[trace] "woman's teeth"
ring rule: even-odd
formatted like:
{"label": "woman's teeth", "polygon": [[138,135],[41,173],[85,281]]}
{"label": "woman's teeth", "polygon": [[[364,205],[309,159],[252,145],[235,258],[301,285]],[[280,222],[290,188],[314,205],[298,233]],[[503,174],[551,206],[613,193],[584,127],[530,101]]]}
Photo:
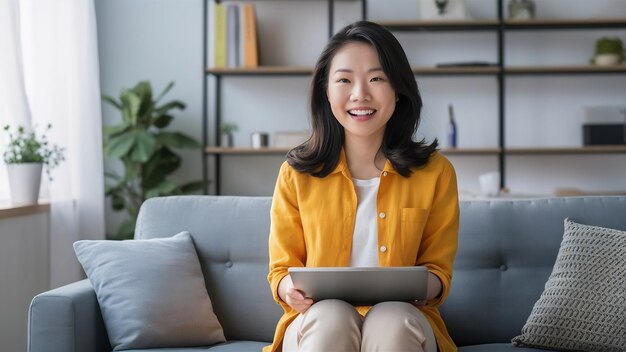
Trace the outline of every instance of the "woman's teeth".
{"label": "woman's teeth", "polygon": [[349,110],[348,112],[352,115],[361,116],[365,116],[370,115],[374,113],[374,110]]}

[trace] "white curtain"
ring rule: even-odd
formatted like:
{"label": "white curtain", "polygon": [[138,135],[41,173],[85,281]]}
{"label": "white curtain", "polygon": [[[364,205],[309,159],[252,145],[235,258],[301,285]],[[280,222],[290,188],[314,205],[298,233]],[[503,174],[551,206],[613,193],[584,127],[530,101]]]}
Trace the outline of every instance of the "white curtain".
{"label": "white curtain", "polygon": [[[50,141],[64,147],[66,160],[53,172],[53,181],[49,182],[43,177],[41,196],[50,200],[51,207],[50,228],[50,286],[55,287],[80,279],[82,272],[73,252],[72,243],[80,239],[105,239],[104,212],[104,193],[99,74],[95,12],[93,0],[0,0],[0,75],[0,124],[15,123],[36,125],[42,128],[50,122],[53,126],[49,136]],[[9,195],[5,191],[0,197]]]}

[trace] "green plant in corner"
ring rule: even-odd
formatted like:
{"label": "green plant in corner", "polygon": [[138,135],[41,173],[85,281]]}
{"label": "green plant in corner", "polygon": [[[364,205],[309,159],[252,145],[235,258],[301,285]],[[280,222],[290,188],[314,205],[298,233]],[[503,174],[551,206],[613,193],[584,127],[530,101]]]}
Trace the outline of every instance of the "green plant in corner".
{"label": "green plant in corner", "polygon": [[118,102],[109,96],[103,95],[102,99],[116,108],[122,113],[122,121],[118,124],[104,127],[104,153],[106,158],[120,160],[124,168],[124,175],[119,175],[114,172],[104,172],[107,179],[106,196],[111,197],[112,210],[119,211],[127,210],[128,219],[121,224],[116,234],[107,236],[113,239],[121,239],[132,238],[139,208],[144,200],[152,197],[195,193],[203,188],[205,183],[201,181],[190,182],[180,186],[167,178],[181,165],[181,157],[172,150],[180,148],[200,148],[200,142],[182,133],[163,130],[173,121],[172,111],[185,109],[185,104],[177,100],[160,104],[161,99],[174,86],[173,81],[154,100],[150,83],[143,80],[131,89],[122,89]]}
{"label": "green plant in corner", "polygon": [[6,164],[39,163],[43,164],[48,179],[52,181],[51,171],[64,160],[64,149],[49,143],[46,133],[52,128],[52,124],[47,124],[45,131],[38,136],[36,132],[36,126],[32,131],[28,131],[22,126],[18,126],[11,131],[11,125],[5,125],[4,130],[8,135],[9,141],[3,155]]}

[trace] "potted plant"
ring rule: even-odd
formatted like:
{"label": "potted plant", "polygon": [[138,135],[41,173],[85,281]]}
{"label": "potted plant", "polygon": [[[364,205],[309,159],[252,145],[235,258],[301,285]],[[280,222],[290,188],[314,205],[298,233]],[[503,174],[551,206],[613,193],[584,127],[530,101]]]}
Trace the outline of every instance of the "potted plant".
{"label": "potted plant", "polygon": [[624,58],[624,48],[622,40],[620,38],[616,37],[611,38],[607,37],[602,37],[596,41],[594,57],[592,59],[592,63],[596,65],[612,65],[619,64]]}
{"label": "potted plant", "polygon": [[161,103],[161,99],[174,86],[173,81],[154,99],[151,84],[146,81],[141,81],[131,89],[123,89],[117,101],[109,96],[103,95],[102,99],[120,111],[122,119],[119,124],[104,127],[104,153],[106,158],[121,161],[124,171],[121,175],[113,171],[104,172],[107,180],[106,196],[111,197],[111,206],[114,211],[127,211],[128,219],[122,223],[115,234],[109,234],[108,237],[114,239],[125,239],[133,237],[135,224],[139,209],[144,200],[151,197],[195,193],[204,187],[204,181],[195,181],[180,185],[169,179],[170,175],[179,168],[182,160],[173,150],[181,148],[200,149],[200,142],[182,133],[165,130],[173,120],[173,110],[181,110],[185,108],[185,104],[177,100]]}
{"label": "potted plant", "polygon": [[8,174],[10,186],[12,203],[17,204],[36,204],[38,199],[42,172],[44,168],[49,180],[52,180],[51,172],[58,164],[64,160],[64,149],[52,144],[48,141],[46,133],[52,128],[52,124],[48,124],[44,132],[38,135],[36,129],[28,130],[22,126],[18,126],[12,129],[9,125],[5,125],[4,129],[8,136],[9,141],[4,152],[4,161],[7,165]]}
{"label": "potted plant", "polygon": [[220,146],[225,147],[231,147],[234,145],[233,140],[233,132],[236,132],[238,129],[238,125],[234,123],[230,123],[224,122],[220,124],[220,129],[221,137]]}

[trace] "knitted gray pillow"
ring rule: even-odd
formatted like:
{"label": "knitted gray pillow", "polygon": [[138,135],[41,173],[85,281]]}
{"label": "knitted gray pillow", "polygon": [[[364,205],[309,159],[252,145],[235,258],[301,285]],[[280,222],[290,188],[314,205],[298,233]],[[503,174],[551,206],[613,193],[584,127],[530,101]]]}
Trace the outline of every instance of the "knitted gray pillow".
{"label": "knitted gray pillow", "polygon": [[626,351],[626,232],[612,229],[578,224],[565,218],[565,229],[563,239],[551,274],[539,299],[535,304],[529,317],[522,330],[522,334],[512,339],[512,343],[516,346],[534,347],[564,351]]}

